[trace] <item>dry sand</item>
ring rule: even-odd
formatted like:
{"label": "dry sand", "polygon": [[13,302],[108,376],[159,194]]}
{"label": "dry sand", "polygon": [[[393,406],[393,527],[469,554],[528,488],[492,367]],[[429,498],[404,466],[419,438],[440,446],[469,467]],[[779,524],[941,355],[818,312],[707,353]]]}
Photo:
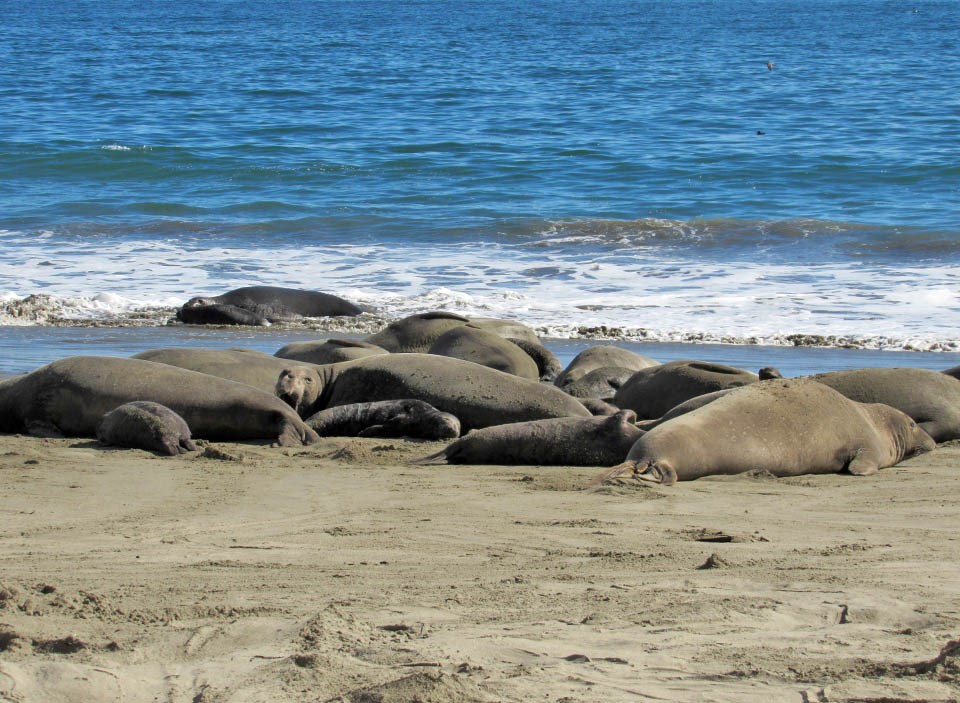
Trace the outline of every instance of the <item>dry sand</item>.
{"label": "dry sand", "polygon": [[443,446],[404,440],[327,439],[313,447],[289,450],[256,445],[211,443],[205,453],[165,459],[137,450],[102,449],[89,440],[54,440],[0,435],[0,700],[41,702],[388,701],[945,701],[960,700],[960,446],[947,446],[868,478],[839,475],[779,479],[755,475],[700,480],[667,488],[624,483],[584,491],[599,468],[418,466],[408,463]]}

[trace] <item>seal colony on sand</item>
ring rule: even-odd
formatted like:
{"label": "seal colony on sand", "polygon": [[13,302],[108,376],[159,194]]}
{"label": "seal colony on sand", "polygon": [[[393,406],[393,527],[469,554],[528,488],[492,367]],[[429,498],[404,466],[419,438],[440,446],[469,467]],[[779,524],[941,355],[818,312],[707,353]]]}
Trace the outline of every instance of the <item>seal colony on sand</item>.
{"label": "seal colony on sand", "polygon": [[195,436],[207,439],[238,441],[268,439],[283,447],[313,443],[319,438],[286,403],[270,394],[248,385],[152,361],[109,357],[77,356],[55,361],[32,372],[0,384],[0,432],[25,432],[38,436],[94,436],[97,425],[105,414],[123,404],[138,400],[149,400],[168,407],[183,418]]}
{"label": "seal colony on sand", "polygon": [[177,318],[183,322],[193,324],[267,325],[274,322],[287,321],[304,317],[356,316],[363,312],[361,308],[335,295],[315,291],[269,286],[251,286],[236,289],[218,296],[190,298],[178,311]]}
{"label": "seal colony on sand", "polygon": [[735,389],[716,398],[713,402],[661,424],[642,435],[628,452],[626,461],[601,475],[601,483],[627,473],[639,480],[670,485],[679,480],[691,480],[710,475],[726,475],[761,469],[777,476],[834,473],[844,470],[856,475],[867,475],[935,447],[933,439],[905,414],[886,405],[858,403],[824,385],[808,379],[770,380]]}

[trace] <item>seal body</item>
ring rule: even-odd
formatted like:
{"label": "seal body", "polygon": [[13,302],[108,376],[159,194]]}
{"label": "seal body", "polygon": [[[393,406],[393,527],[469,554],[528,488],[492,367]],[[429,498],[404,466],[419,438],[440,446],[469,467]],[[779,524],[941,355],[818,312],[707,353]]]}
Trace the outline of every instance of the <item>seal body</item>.
{"label": "seal body", "polygon": [[453,313],[442,311],[433,311],[425,313],[413,315],[392,322],[379,332],[367,337],[365,341],[383,348],[392,353],[427,353],[434,342],[442,335],[450,330],[468,323],[469,318]]}
{"label": "seal body", "polygon": [[556,378],[554,382],[558,387],[564,388],[592,371],[603,367],[616,368],[634,371],[661,365],[656,361],[649,357],[644,356],[623,348],[610,345],[591,346],[578,353]]}
{"label": "seal body", "polygon": [[177,311],[177,318],[185,324],[271,326],[270,322],[265,315],[238,306],[212,303],[208,304],[196,303],[192,305],[186,304]]}
{"label": "seal body", "polygon": [[477,429],[455,441],[443,450],[420,461],[421,463],[593,466],[608,466],[622,461],[638,438],[644,433],[633,424],[635,414],[628,410],[609,416],[584,418],[580,417],[567,417],[506,424]]}
{"label": "seal body", "polygon": [[540,371],[535,361],[519,346],[497,334],[466,324],[450,330],[439,337],[429,348],[427,353],[462,359],[531,380],[539,380]]}
{"label": "seal body", "polygon": [[818,374],[810,377],[831,387],[850,399],[862,402],[887,404],[900,410],[911,417],[939,443],[960,438],[960,382],[945,373],[919,368],[864,368]]}
{"label": "seal body", "polygon": [[144,449],[162,454],[173,455],[196,450],[196,446],[190,435],[190,430],[183,418],[167,407],[150,401],[134,401],[120,406],[102,416],[96,428],[97,439],[103,444],[124,447]]}
{"label": "seal body", "polygon": [[342,339],[327,339],[323,340],[293,342],[276,351],[273,355],[278,358],[316,364],[323,364],[336,363],[377,355],[389,353],[386,349],[362,340]]}
{"label": "seal body", "polygon": [[319,411],[306,419],[305,423],[321,436],[402,437],[409,437],[436,440],[457,438],[460,434],[460,422],[455,416],[438,410],[426,402],[414,399],[402,399],[341,405]]}
{"label": "seal body", "polygon": [[282,370],[289,366],[290,362],[265,353],[251,350],[233,349],[180,348],[175,347],[150,350],[135,354],[132,358],[157,362],[214,376],[225,379],[247,384],[273,395],[277,378]]}
{"label": "seal body", "polygon": [[613,404],[621,408],[633,409],[641,420],[658,418],[675,406],[693,397],[718,390],[755,383],[760,379],[754,373],[725,365],[693,360],[678,360],[637,371],[618,389],[613,398]]}
{"label": "seal body", "polygon": [[214,306],[221,306],[211,312],[233,322],[223,322],[220,324],[262,324],[262,322],[248,322],[239,311],[245,311],[252,314],[254,319],[270,322],[286,321],[304,317],[354,316],[363,313],[359,307],[337,296],[317,291],[268,286],[250,286],[236,289],[218,296],[208,297],[195,297],[186,302],[178,312],[178,318],[185,322],[204,323],[205,309]]}
{"label": "seal body", "polygon": [[294,366],[282,371],[276,386],[277,395],[306,417],[326,408],[353,403],[412,398],[422,400],[459,418],[463,432],[479,427],[553,417],[590,416],[589,411],[575,399],[552,386],[521,378],[464,360],[428,354],[401,354],[370,357],[349,362],[314,367]]}
{"label": "seal body", "polygon": [[94,436],[97,424],[104,414],[125,403],[137,400],[149,400],[168,407],[186,421],[194,436],[214,440],[244,440],[269,439],[280,445],[292,446],[315,442],[318,437],[289,406],[273,395],[244,384],[160,363],[138,359],[79,356],[59,360],[0,385],[0,432],[26,432],[40,436]]}
{"label": "seal body", "polygon": [[867,475],[936,446],[932,438],[904,413],[885,405],[857,403],[824,385],[808,379],[771,380],[736,389],[695,410],[671,419],[643,434],[631,448],[625,462],[603,475],[604,480],[628,473],[641,480],[666,484],[718,474],[734,474],[752,470],[765,470],[777,476],[832,473],[847,470],[856,475]]}

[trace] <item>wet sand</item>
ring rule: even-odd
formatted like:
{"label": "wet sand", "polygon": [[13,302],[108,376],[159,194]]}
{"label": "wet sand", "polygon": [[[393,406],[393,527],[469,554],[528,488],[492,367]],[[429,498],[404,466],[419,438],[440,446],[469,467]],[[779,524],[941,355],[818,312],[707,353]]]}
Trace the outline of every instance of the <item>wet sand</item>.
{"label": "wet sand", "polygon": [[625,483],[587,490],[599,469],[561,467],[417,466],[409,463],[443,445],[409,440],[325,439],[318,445],[295,449],[228,443],[209,444],[204,453],[164,459],[138,450],[102,449],[90,440],[56,440],[3,435],[0,444],[0,700],[9,701],[611,701],[947,701],[960,699],[960,633],[960,445],[948,445],[872,476],[829,475],[779,479],[757,475],[704,479],[667,488]]}

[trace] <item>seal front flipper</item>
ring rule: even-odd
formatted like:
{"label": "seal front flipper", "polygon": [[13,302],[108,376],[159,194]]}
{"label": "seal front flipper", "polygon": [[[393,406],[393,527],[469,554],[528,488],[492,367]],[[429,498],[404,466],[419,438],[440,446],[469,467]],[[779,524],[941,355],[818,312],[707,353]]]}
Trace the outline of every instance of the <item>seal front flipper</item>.
{"label": "seal front flipper", "polygon": [[863,476],[875,474],[879,469],[879,465],[877,460],[875,451],[865,447],[862,447],[857,450],[855,455],[847,465],[847,469],[852,475]]}
{"label": "seal front flipper", "polygon": [[602,474],[594,481],[594,485],[600,485],[630,472],[630,477],[638,480],[667,486],[674,485],[678,479],[677,471],[667,462],[652,460],[629,460],[623,463],[613,467]]}

